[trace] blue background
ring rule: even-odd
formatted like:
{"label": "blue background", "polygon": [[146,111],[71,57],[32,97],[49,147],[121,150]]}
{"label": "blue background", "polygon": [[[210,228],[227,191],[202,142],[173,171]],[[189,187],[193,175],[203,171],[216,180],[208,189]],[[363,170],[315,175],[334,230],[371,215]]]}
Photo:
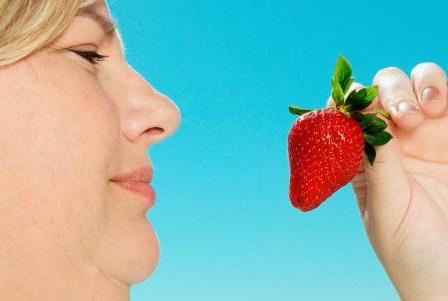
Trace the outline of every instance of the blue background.
{"label": "blue background", "polygon": [[295,117],[287,111],[291,103],[313,108],[323,107],[330,92],[329,82],[338,54],[344,54],[353,65],[357,81],[368,84],[379,69],[393,65],[409,72],[416,63],[432,61],[446,67],[446,53],[447,3],[441,1],[415,5],[408,1],[359,1],[215,0],[139,0],[127,1],[109,0],[112,13],[117,20],[126,48],[127,59],[149,82],[176,102],[182,113],[182,123],[175,135],[148,151],[156,171],[154,185],[158,193],[156,206],[148,215],[159,237],[161,252],[160,262],[154,274],[144,282],[132,287],[132,301],[186,301],[257,300],[358,301],[399,300],[398,296],[370,246],[363,227],[351,186],[346,185],[315,211],[303,213],[291,206],[288,198],[289,168],[287,158],[287,135]]}

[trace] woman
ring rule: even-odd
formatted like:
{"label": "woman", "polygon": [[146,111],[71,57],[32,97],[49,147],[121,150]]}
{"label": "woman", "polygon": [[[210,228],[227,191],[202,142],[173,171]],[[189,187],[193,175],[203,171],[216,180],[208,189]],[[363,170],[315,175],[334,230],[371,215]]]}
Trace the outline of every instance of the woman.
{"label": "woman", "polygon": [[[126,63],[120,38],[111,21],[105,1],[59,0],[0,0],[0,88],[1,101],[0,158],[2,162],[0,189],[0,300],[129,300],[129,287],[147,278],[154,269],[158,258],[158,243],[145,215],[154,198],[151,189],[146,189],[146,198],[124,187],[143,187],[137,181],[151,181],[150,163],[146,161],[146,148],[173,133],[180,121],[178,109],[168,98],[157,92]],[[446,79],[443,70],[433,64],[421,64],[415,68],[410,79],[398,68],[381,69],[373,81],[379,85],[379,98],[369,107],[381,106],[391,113],[393,120],[388,130],[396,137],[378,151],[373,169],[366,163],[354,180],[353,184],[370,241],[403,300],[447,300],[446,284],[448,279],[447,164],[448,145],[445,134],[448,124]],[[141,171],[130,178],[128,172],[137,169]]]}
{"label": "woman", "polygon": [[146,148],[173,133],[179,122],[179,110],[167,97],[159,93],[146,82],[124,60],[121,40],[108,20],[110,16],[105,2],[100,1],[64,0],[34,1],[0,0],[0,46],[1,144],[0,224],[0,300],[128,300],[130,284],[143,281],[153,270],[158,258],[158,246],[155,235],[145,216],[153,200],[129,191],[111,180],[129,172],[146,167],[146,182],[150,176],[151,165],[146,156]]}

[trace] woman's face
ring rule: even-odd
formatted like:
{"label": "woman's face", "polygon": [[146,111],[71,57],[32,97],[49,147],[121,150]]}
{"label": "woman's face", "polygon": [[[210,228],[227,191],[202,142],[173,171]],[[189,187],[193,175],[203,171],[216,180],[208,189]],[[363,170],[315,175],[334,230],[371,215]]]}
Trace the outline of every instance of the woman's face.
{"label": "woman's face", "polygon": [[[62,269],[82,273],[95,269],[114,279],[127,284],[143,281],[154,269],[158,259],[158,245],[154,232],[146,219],[147,203],[141,196],[126,191],[110,180],[116,176],[149,165],[146,153],[148,147],[169,135],[177,128],[180,118],[178,109],[167,97],[157,92],[126,63],[118,34],[107,36],[93,19],[87,16],[77,16],[67,31],[52,45],[20,62],[0,71],[0,118],[1,122],[0,133],[0,216],[2,233],[7,233],[9,239],[1,241],[10,247],[11,255],[33,258],[36,269]],[[95,65],[73,51],[94,51],[109,57]],[[110,17],[106,3],[101,1],[93,8],[100,14]]]}

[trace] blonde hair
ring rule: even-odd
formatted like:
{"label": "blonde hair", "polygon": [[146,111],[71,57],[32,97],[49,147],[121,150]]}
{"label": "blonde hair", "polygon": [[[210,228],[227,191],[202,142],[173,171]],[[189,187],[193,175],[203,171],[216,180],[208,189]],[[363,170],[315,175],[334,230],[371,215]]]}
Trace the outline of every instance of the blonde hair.
{"label": "blonde hair", "polygon": [[0,0],[0,67],[6,66],[14,63],[24,58],[41,49],[51,43],[62,33],[68,28],[79,9],[87,6],[97,1],[94,0]]}

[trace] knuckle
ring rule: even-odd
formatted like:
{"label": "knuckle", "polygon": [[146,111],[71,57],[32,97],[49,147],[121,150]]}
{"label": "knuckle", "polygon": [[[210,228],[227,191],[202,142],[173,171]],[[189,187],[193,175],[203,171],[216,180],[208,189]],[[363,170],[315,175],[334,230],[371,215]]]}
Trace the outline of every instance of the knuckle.
{"label": "knuckle", "polygon": [[444,70],[438,65],[436,63],[430,62],[425,62],[423,63],[418,64],[412,69],[411,73],[411,77],[415,78],[419,78],[425,76],[434,75],[439,76],[446,77]]}
{"label": "knuckle", "polygon": [[390,67],[384,68],[378,71],[374,77],[374,82],[375,82],[386,76],[394,75],[399,74],[403,74],[403,72],[401,69],[391,66],[393,67]]}
{"label": "knuckle", "polygon": [[387,67],[377,72],[373,80],[374,85],[379,85],[380,87],[384,85],[393,87],[396,86],[401,86],[406,85],[409,83],[409,79],[407,75],[400,69],[396,67]]}

